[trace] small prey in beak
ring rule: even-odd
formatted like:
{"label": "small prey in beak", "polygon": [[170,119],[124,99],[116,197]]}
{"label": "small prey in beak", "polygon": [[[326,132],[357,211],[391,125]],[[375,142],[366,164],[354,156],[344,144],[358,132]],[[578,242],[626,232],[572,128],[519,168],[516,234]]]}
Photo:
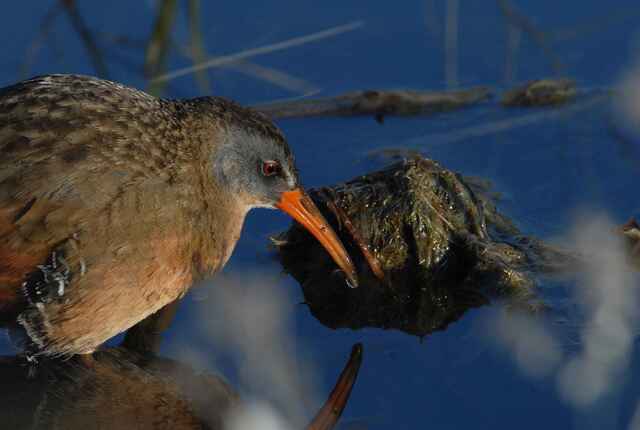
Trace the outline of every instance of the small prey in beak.
{"label": "small prey in beak", "polygon": [[288,214],[308,230],[323,246],[331,256],[338,266],[342,269],[346,276],[349,286],[354,287],[358,286],[357,276],[355,267],[341,242],[335,233],[311,199],[300,187],[283,193],[281,199],[275,206]]}

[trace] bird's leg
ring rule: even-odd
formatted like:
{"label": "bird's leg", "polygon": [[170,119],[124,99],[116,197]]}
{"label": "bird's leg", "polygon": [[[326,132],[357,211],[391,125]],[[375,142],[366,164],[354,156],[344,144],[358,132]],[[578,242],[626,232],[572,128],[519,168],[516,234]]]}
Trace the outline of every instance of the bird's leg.
{"label": "bird's leg", "polygon": [[77,359],[79,363],[88,368],[93,368],[95,364],[95,360],[92,352],[87,354],[81,354],[77,355]]}
{"label": "bird's leg", "polygon": [[161,339],[161,334],[169,327],[175,316],[180,300],[178,299],[167,305],[129,329],[126,333],[125,338],[121,344],[124,348],[144,354],[157,352],[159,348]]}

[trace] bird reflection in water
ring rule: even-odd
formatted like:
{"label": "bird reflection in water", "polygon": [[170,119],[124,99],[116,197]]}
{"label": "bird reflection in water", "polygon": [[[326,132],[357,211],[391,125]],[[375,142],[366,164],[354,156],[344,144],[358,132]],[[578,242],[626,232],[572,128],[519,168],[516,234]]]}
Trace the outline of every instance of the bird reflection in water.
{"label": "bird reflection in water", "polygon": [[[195,371],[189,365],[145,351],[119,346],[98,351],[91,356],[77,356],[67,360],[42,360],[35,367],[19,356],[0,358],[0,378],[2,385],[0,392],[0,411],[1,427],[9,429],[173,429],[225,429],[225,419],[241,410],[244,404],[234,389],[220,376]],[[362,347],[357,343],[329,398],[306,428],[310,430],[326,430],[334,428],[347,402],[358,373],[362,358]],[[131,335],[122,345],[160,345],[154,338],[160,333],[156,330],[151,336]]]}

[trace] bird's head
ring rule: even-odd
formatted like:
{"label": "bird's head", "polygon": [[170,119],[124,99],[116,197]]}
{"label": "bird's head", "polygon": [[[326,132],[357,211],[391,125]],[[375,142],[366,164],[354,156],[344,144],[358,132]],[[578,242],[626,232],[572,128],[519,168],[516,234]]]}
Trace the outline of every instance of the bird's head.
{"label": "bird's head", "polygon": [[212,165],[214,176],[218,182],[248,209],[256,207],[275,208],[282,210],[306,228],[324,247],[344,273],[352,286],[357,286],[356,271],[351,259],[340,240],[301,185],[292,154],[282,133],[269,119],[259,113],[223,99],[215,98],[208,98],[215,106],[221,136],[213,153]]}

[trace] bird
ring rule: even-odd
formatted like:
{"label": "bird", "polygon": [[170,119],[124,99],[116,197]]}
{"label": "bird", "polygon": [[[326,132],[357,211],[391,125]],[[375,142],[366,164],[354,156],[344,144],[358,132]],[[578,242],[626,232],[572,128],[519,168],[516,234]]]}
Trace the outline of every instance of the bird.
{"label": "bird", "polygon": [[22,330],[30,347],[30,356],[60,357],[91,353],[106,341],[183,296],[194,282],[214,275],[226,264],[238,240],[246,214],[251,208],[278,208],[307,228],[330,254],[349,285],[357,286],[357,272],[346,249],[302,187],[290,148],[281,130],[262,114],[222,97],[210,96],[179,100],[159,98],[122,84],[83,75],[54,74],[35,77],[0,89],[0,325]]}
{"label": "bird", "polygon": [[[109,429],[131,429],[212,430],[228,428],[247,428],[240,423],[255,422],[256,416],[251,410],[265,411],[255,407],[257,402],[241,398],[237,390],[216,372],[196,370],[188,363],[157,355],[140,354],[123,347],[108,347],[96,352],[93,366],[85,366],[80,355],[66,360],[49,360],[34,368],[26,366],[20,356],[0,356],[0,419],[5,429],[83,430],[88,428]],[[356,382],[363,358],[363,348],[360,343],[352,347],[351,353],[328,398],[305,429],[310,430],[330,430],[336,428]]]}

